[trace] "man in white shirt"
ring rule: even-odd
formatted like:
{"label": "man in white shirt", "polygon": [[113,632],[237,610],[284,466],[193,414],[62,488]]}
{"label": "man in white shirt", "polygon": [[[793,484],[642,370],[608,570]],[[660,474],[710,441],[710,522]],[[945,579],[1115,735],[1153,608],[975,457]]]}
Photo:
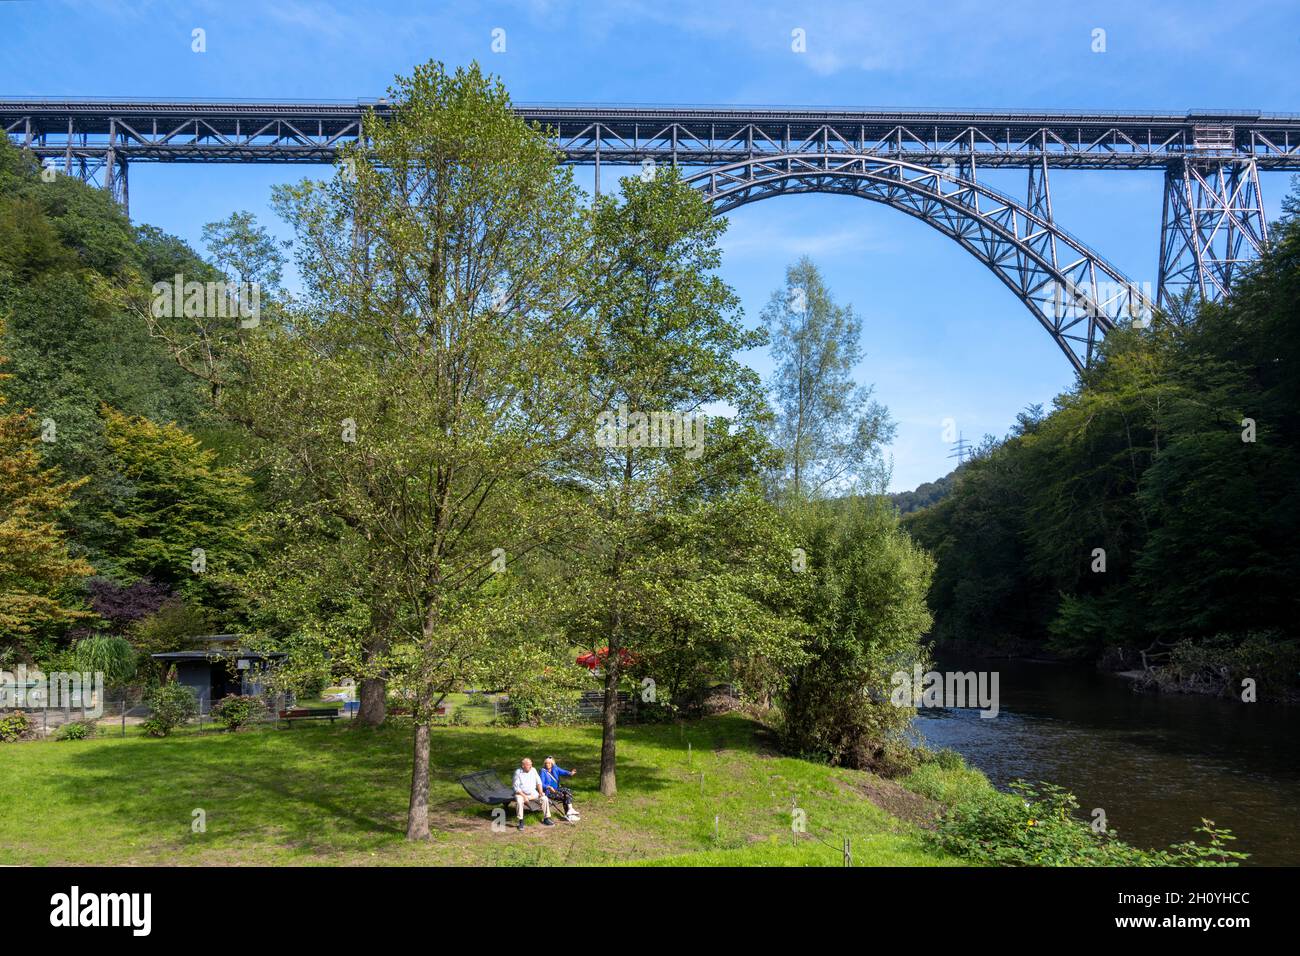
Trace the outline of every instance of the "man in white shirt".
{"label": "man in white shirt", "polygon": [[513,789],[517,807],[518,829],[524,830],[524,814],[526,809],[541,810],[544,816],[543,824],[547,826],[555,825],[550,817],[549,802],[543,790],[539,774],[534,768],[530,758],[525,757],[521,762],[521,766],[515,770],[513,778]]}

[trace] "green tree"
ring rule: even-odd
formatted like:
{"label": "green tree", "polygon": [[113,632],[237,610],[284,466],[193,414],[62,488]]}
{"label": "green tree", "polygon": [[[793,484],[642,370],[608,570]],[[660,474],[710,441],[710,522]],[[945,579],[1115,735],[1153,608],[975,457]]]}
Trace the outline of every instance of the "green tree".
{"label": "green tree", "polygon": [[108,538],[100,544],[102,552],[112,556],[110,569],[126,580],[147,577],[179,590],[203,605],[222,606],[227,594],[215,577],[243,568],[256,543],[250,529],[250,479],[235,469],[218,464],[214,453],[175,424],[160,424],[105,407],[102,411],[108,448],[104,480],[119,482],[126,491],[101,517]]}
{"label": "green tree", "polygon": [[810,631],[805,662],[792,669],[782,709],[782,731],[786,747],[795,753],[820,754],[834,763],[853,767],[888,769],[903,747],[900,739],[915,713],[913,706],[897,706],[890,700],[891,676],[901,670],[909,673],[922,656],[919,641],[933,621],[925,604],[934,561],[900,528],[896,512],[883,498],[850,498],[835,509],[819,502],[802,507],[795,518],[808,555],[806,599],[801,611]]}
{"label": "green tree", "polygon": [[497,668],[522,644],[519,628],[529,596],[510,574],[510,566],[565,529],[565,496],[554,481],[554,465],[578,428],[570,402],[583,378],[588,323],[571,307],[584,281],[585,231],[571,177],[543,136],[514,115],[504,89],[474,66],[451,73],[430,62],[395,83],[391,120],[366,117],[363,143],[343,160],[357,175],[279,190],[276,206],[294,228],[306,295],[301,306],[289,309],[276,331],[250,337],[244,354],[248,379],[223,400],[224,409],[253,433],[285,523],[325,527],[327,535],[289,535],[288,547],[334,549],[355,559],[357,574],[348,585],[379,635],[368,645],[365,676],[386,676],[409,695],[414,717],[413,761],[407,837],[428,838],[429,726],[444,694]]}
{"label": "green tree", "polygon": [[256,283],[270,290],[280,286],[284,257],[276,241],[258,224],[252,213],[236,212],[223,221],[206,224],[203,229],[204,243],[215,265],[229,278],[238,283]]}
{"label": "green tree", "polygon": [[[771,545],[748,534],[746,528],[763,520],[752,492],[758,479],[758,460],[765,447],[758,429],[762,399],[756,375],[735,359],[735,352],[761,344],[761,336],[739,326],[737,297],[714,273],[721,259],[716,240],[725,226],[675,172],[661,172],[652,178],[624,178],[618,196],[603,195],[594,206],[595,282],[591,300],[600,326],[588,407],[599,411],[576,473],[590,506],[575,569],[576,603],[583,609],[574,631],[597,646],[606,645],[600,788],[607,796],[616,793],[617,698],[626,653],[663,645],[665,627],[694,641],[730,628],[747,634],[762,615],[757,597],[766,585],[754,580]],[[714,589],[735,584],[727,598],[702,605],[709,569],[716,570],[727,553],[735,573],[712,580]],[[707,419],[705,409],[723,403],[737,410],[733,421]],[[723,513],[731,513],[735,533],[708,543]]]}
{"label": "green tree", "polygon": [[[80,608],[75,584],[95,570],[87,561],[70,553],[59,519],[68,507],[71,496],[85,480],[63,481],[54,469],[43,467],[38,449],[39,432],[27,412],[5,412],[6,397],[0,389],[0,661],[10,662],[16,659],[29,662],[47,656],[55,639],[68,624],[94,616]],[[10,377],[0,374],[0,382]]]}
{"label": "green tree", "polygon": [[[86,475],[105,450],[99,407],[104,402],[130,413],[192,426],[202,414],[202,402],[194,386],[139,323],[132,321],[125,299],[128,290],[141,288],[150,256],[144,233],[135,233],[119,206],[102,191],[65,175],[43,183],[36,167],[6,141],[0,146],[0,278],[0,315],[6,319],[4,349],[15,377],[10,386],[10,399],[19,406],[33,409],[40,420],[54,423],[53,441],[46,443],[45,458],[71,476]],[[79,533],[84,515],[73,515],[70,525]]]}
{"label": "green tree", "polygon": [[789,670],[804,660],[802,644],[807,631],[799,615],[808,578],[798,570],[800,563],[792,531],[785,516],[753,489],[699,502],[688,510],[668,512],[645,524],[655,546],[642,549],[653,571],[646,589],[636,592],[635,616],[629,615],[635,658],[634,675],[642,682],[632,688],[646,697],[648,677],[658,697],[688,712],[704,700],[714,682],[727,682],[747,701],[767,708],[784,688]]}
{"label": "green tree", "polygon": [[761,316],[771,334],[775,371],[772,386],[777,411],[771,432],[773,443],[783,451],[777,478],[778,490],[801,501],[853,488],[883,488],[884,464],[880,449],[892,439],[894,427],[886,408],[871,399],[872,388],[854,384],[853,368],[863,358],[860,344],[861,322],[850,307],[836,304],[816,265],[805,256],[787,269],[785,287],[775,291]]}

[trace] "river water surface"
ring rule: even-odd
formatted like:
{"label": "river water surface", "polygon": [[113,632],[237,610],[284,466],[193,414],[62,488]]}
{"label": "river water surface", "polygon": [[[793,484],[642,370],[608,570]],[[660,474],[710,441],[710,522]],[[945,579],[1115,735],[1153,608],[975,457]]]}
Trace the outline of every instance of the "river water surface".
{"label": "river water surface", "polygon": [[980,718],[978,709],[923,709],[915,722],[932,748],[953,747],[1001,788],[1015,778],[1056,783],[1075,793],[1087,820],[1095,807],[1104,809],[1109,827],[1129,843],[1150,848],[1186,840],[1204,816],[1238,836],[1233,848],[1251,854],[1250,864],[1300,865],[1300,708],[1256,703],[1246,704],[1198,696],[1135,694],[1125,678],[1098,673],[1092,667],[1022,661],[966,659],[939,654],[938,671],[999,671],[1000,712],[996,718]]}

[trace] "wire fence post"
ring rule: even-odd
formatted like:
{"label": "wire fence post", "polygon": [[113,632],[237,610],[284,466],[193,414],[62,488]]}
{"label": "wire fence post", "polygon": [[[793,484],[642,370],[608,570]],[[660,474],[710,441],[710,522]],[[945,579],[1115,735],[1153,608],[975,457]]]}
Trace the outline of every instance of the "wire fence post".
{"label": "wire fence post", "polygon": [[846,867],[852,867],[852,861],[851,840],[849,837],[845,837],[843,843],[843,865]]}

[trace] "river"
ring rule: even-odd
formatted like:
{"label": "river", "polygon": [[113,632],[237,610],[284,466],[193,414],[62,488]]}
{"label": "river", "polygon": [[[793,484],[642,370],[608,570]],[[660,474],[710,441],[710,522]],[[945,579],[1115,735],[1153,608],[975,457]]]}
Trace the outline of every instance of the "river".
{"label": "river", "polygon": [[1249,864],[1300,865],[1300,708],[1256,703],[1247,704],[1199,696],[1135,694],[1125,678],[1101,673],[1090,667],[1056,663],[962,658],[940,653],[937,671],[991,670],[999,672],[1000,712],[995,718],[980,718],[978,709],[924,708],[915,721],[931,748],[952,747],[1001,788],[1015,778],[1052,781],[1075,793],[1087,820],[1097,807],[1104,809],[1109,827],[1129,843],[1150,848],[1186,840],[1204,816],[1238,836],[1232,848],[1251,854]]}

